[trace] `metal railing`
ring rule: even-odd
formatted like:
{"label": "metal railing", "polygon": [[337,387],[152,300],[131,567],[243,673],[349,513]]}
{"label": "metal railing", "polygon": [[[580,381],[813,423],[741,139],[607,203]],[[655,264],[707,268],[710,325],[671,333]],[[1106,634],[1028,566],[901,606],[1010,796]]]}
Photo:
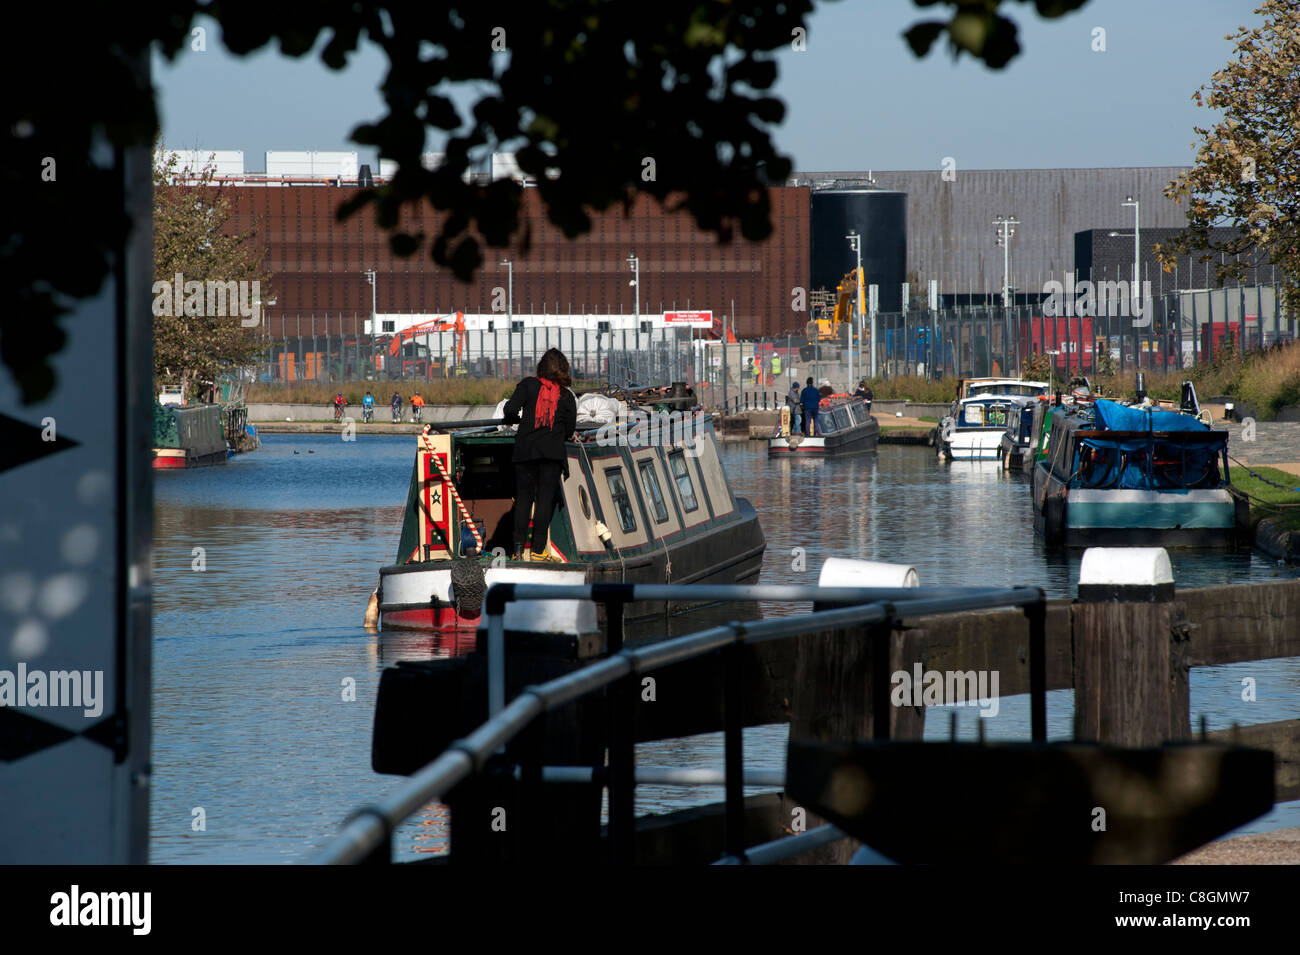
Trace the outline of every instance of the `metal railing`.
{"label": "metal railing", "polygon": [[[604,767],[541,767],[539,747],[528,770],[538,782],[582,782],[584,772],[605,783],[609,792],[608,842],[611,862],[629,865],[633,860],[635,785],[652,780],[635,767],[633,722],[640,675],[673,664],[720,652],[724,671],[724,861],[776,862],[843,835],[816,830],[764,845],[748,849],[744,844],[743,691],[743,646],[827,630],[867,625],[873,653],[873,730],[875,740],[889,739],[890,693],[889,636],[906,617],[1020,606],[1028,619],[1032,740],[1046,742],[1046,596],[1040,587],[840,588],[780,585],[698,585],[600,584],[560,586],[498,582],[489,588],[484,603],[487,643],[489,719],[377,802],[353,812],[338,834],[310,860],[321,865],[392,860],[392,835],[397,826],[427,803],[440,799],[461,782],[483,771],[488,760],[545,714],[593,692],[609,689],[608,765]],[[588,600],[606,607],[606,659],[524,691],[510,701],[505,700],[505,610],[512,601]],[[813,601],[813,613],[745,622],[737,621],[634,649],[624,649],[624,610],[630,602]]]}
{"label": "metal railing", "polygon": [[[1102,289],[1095,303],[997,305],[992,297],[965,296],[967,305],[876,313],[874,345],[864,325],[849,344],[846,325],[836,339],[810,343],[805,328],[766,338],[745,338],[725,344],[703,331],[704,339],[678,328],[589,325],[600,316],[544,316],[457,333],[446,331],[420,331],[391,353],[392,332],[371,335],[360,331],[368,317],[352,313],[276,315],[273,333],[261,339],[267,353],[259,360],[258,377],[269,382],[431,381],[470,378],[514,380],[532,373],[540,356],[552,345],[567,353],[575,379],[602,379],[611,387],[642,387],[686,380],[708,406],[719,407],[739,392],[788,391],[791,378],[829,379],[837,390],[850,390],[859,378],[870,377],[873,357],[879,378],[1005,375],[1025,373],[1032,362],[1053,364],[1056,375],[1125,373],[1137,368],[1172,370],[1215,361],[1228,349],[1250,353],[1292,341],[1300,335],[1296,316],[1285,308],[1285,289],[1278,284],[1171,290],[1156,281],[1138,319],[1127,303]],[[1106,276],[1094,276],[1101,286],[1113,286]]]}

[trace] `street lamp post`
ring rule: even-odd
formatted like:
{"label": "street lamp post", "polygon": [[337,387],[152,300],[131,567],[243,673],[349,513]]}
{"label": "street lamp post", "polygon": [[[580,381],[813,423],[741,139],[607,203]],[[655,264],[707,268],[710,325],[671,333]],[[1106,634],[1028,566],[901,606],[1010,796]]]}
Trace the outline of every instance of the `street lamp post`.
{"label": "street lamp post", "polygon": [[370,367],[367,371],[366,378],[371,379],[375,370],[375,336],[377,317],[376,299],[377,281],[376,271],[372,269],[363,272],[372,288],[372,306],[370,322],[370,342],[371,346]]}
{"label": "street lamp post", "polygon": [[[849,368],[849,388],[853,388],[856,383],[857,371],[854,366],[854,353],[853,349],[854,327],[855,323],[860,324],[863,310],[862,293],[861,236],[851,229],[847,237],[851,249],[856,255],[856,267],[855,278],[857,287],[856,292],[856,303],[855,314],[850,317],[848,333]],[[861,364],[860,348],[857,363]]]}
{"label": "street lamp post", "polygon": [[513,352],[513,268],[511,259],[504,259],[501,264],[505,265],[508,271],[507,298],[507,341],[508,347],[507,362],[507,377],[512,376]]}
{"label": "street lamp post", "polygon": [[1132,305],[1132,311],[1135,317],[1140,315],[1140,299],[1139,295],[1140,283],[1139,261],[1140,257],[1140,227],[1139,223],[1140,201],[1129,195],[1121,205],[1126,207],[1130,206],[1134,208],[1134,254],[1132,283],[1130,292]]}
{"label": "street lamp post", "polygon": [[629,284],[635,289],[634,316],[634,326],[636,350],[640,354],[640,333],[639,310],[640,291],[639,280],[639,260],[635,253],[630,253],[627,260],[634,273],[634,277]]}
{"label": "street lamp post", "polygon": [[1009,252],[1009,245],[1011,237],[1015,235],[1015,226],[1019,224],[1018,220],[1013,217],[998,215],[993,222],[997,230],[996,243],[1004,249],[1004,260],[1003,306],[1006,310],[1010,305]]}

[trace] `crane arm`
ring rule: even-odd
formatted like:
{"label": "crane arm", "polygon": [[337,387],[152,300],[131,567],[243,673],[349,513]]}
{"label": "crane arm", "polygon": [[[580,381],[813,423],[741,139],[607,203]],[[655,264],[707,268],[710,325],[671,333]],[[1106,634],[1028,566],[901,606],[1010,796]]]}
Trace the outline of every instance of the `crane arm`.
{"label": "crane arm", "polygon": [[409,327],[395,334],[389,345],[389,353],[394,357],[398,355],[403,344],[421,333],[431,331],[445,331],[454,330],[457,334],[457,342],[464,336],[465,328],[463,313],[458,312],[426,321]]}

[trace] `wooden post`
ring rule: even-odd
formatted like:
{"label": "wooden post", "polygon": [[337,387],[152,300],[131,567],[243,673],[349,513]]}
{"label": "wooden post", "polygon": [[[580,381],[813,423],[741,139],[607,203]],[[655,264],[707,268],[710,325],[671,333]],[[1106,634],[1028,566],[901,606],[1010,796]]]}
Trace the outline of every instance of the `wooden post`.
{"label": "wooden post", "polygon": [[1074,738],[1128,746],[1153,746],[1190,736],[1187,687],[1186,629],[1175,613],[1173,580],[1165,550],[1093,548],[1086,552],[1080,572],[1079,597],[1073,611],[1073,666],[1075,699]]}
{"label": "wooden post", "polygon": [[[890,671],[903,669],[902,656],[903,634],[885,623],[872,626],[811,634],[796,638],[797,652],[791,700],[790,740],[846,743],[875,739],[873,675],[878,652],[876,641],[887,642]],[[924,708],[890,706],[889,738],[921,740],[924,726]],[[809,854],[806,860],[811,864],[846,864],[862,843],[846,838]],[[810,829],[825,821],[808,810],[804,824]]]}

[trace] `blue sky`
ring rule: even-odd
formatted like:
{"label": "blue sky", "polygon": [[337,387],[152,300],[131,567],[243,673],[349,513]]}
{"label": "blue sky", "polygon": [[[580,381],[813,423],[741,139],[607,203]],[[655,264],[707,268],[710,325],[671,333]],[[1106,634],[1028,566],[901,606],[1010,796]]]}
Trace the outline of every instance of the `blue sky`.
{"label": "blue sky", "polygon": [[[1228,60],[1233,45],[1223,38],[1239,26],[1256,24],[1255,0],[1091,0],[1081,11],[1053,21],[1039,20],[1030,4],[1006,3],[1003,8],[1019,25],[1023,53],[1003,71],[992,71],[966,57],[956,63],[938,44],[925,60],[915,60],[900,33],[931,14],[906,0],[844,0],[819,4],[809,23],[807,50],[780,53],[777,93],[787,104],[787,118],[774,137],[800,170],[936,169],[947,155],[965,169],[1172,165],[1191,162],[1195,125],[1209,126],[1214,114],[1191,103],[1191,94]],[[383,114],[377,89],[386,61],[374,47],[364,47],[344,71],[331,72],[314,57],[292,60],[270,49],[246,58],[232,57],[220,46],[218,29],[209,21],[207,52],[184,52],[173,67],[155,57],[155,84],[159,92],[165,143],[171,148],[242,149],[247,171],[262,170],[265,150],[354,150],[373,163],[373,151],[348,142],[352,126]],[[1093,52],[1093,30],[1105,29],[1106,52]]]}

